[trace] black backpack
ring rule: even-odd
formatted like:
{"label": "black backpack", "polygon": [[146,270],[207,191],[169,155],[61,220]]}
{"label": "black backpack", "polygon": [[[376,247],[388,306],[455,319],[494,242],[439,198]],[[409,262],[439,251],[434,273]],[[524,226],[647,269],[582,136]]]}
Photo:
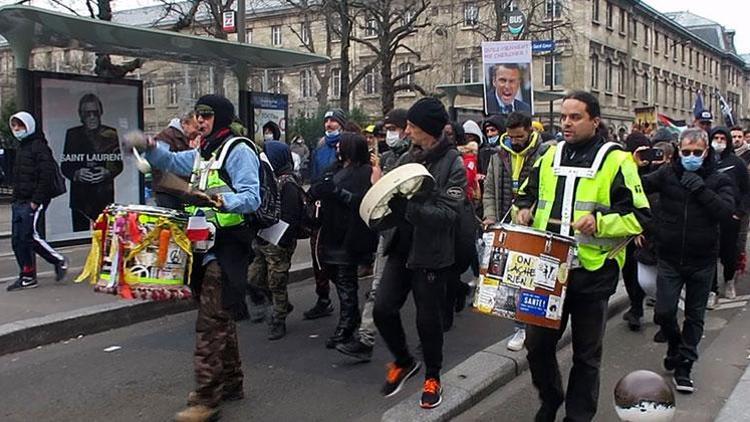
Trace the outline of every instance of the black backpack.
{"label": "black backpack", "polygon": [[317,221],[314,216],[315,212],[315,202],[312,198],[300,185],[295,176],[286,173],[279,178],[280,190],[288,183],[292,183],[298,191],[301,202],[299,205],[301,210],[301,219],[296,228],[294,235],[296,239],[309,239],[313,232],[318,226]]}
{"label": "black backpack", "polygon": [[50,158],[52,162],[54,167],[54,171],[50,185],[49,199],[53,199],[66,193],[67,192],[65,179],[62,173],[59,165],[56,160],[52,157],[52,153],[50,149]]}

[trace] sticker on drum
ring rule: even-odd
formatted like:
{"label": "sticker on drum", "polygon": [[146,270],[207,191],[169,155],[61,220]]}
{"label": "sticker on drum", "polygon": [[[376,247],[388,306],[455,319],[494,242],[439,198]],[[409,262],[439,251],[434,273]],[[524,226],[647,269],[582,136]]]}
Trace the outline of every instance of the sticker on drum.
{"label": "sticker on drum", "polygon": [[565,285],[567,282],[569,274],[569,268],[568,264],[564,262],[565,263],[561,263],[558,269],[557,276],[557,280],[558,280],[560,284]]}
{"label": "sticker on drum", "polygon": [[547,313],[548,303],[548,296],[543,295],[528,291],[523,291],[520,293],[518,310],[524,313],[541,317],[545,317]]}
{"label": "sticker on drum", "polygon": [[483,251],[481,262],[481,268],[488,268],[490,260],[491,255],[494,248],[495,232],[486,232],[482,234]]}
{"label": "sticker on drum", "polygon": [[492,314],[508,318],[514,318],[516,313],[516,306],[518,294],[520,289],[507,285],[501,284],[495,292],[494,302],[494,306],[492,310]]}
{"label": "sticker on drum", "polygon": [[491,248],[491,257],[489,260],[489,264],[487,268],[487,277],[502,279],[505,271],[506,263],[508,255],[502,248]]}
{"label": "sticker on drum", "polygon": [[560,320],[562,312],[562,298],[551,294],[548,298],[547,308],[545,316],[549,319],[556,320]]}
{"label": "sticker on drum", "polygon": [[558,277],[560,262],[557,258],[547,255],[540,255],[538,261],[534,278],[534,284],[537,286],[545,289],[554,291]]}
{"label": "sticker on drum", "polygon": [[508,251],[507,263],[504,275],[504,281],[509,284],[528,290],[534,290],[534,284],[536,271],[538,264],[539,258],[535,256],[513,251]]}
{"label": "sticker on drum", "polygon": [[481,276],[480,275],[475,301],[475,306],[481,313],[491,313],[495,302],[495,294],[497,290],[499,282],[493,279]]}

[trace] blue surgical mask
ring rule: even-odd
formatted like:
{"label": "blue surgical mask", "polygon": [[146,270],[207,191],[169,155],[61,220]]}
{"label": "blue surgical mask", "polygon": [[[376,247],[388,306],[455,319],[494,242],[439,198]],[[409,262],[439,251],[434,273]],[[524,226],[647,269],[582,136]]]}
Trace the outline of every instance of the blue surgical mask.
{"label": "blue surgical mask", "polygon": [[327,131],[325,132],[325,136],[328,138],[334,138],[339,136],[340,135],[340,131],[338,130],[335,130],[331,131]]}
{"label": "blue surgical mask", "polygon": [[704,158],[701,156],[697,156],[691,155],[686,157],[681,155],[681,161],[683,168],[687,171],[696,171],[701,168]]}
{"label": "blue surgical mask", "polygon": [[488,143],[491,145],[495,145],[497,144],[499,139],[499,135],[496,135],[488,138]]}
{"label": "blue surgical mask", "polygon": [[29,135],[27,130],[25,129],[20,129],[22,130],[13,131],[13,135],[19,140],[21,140],[28,136]]}

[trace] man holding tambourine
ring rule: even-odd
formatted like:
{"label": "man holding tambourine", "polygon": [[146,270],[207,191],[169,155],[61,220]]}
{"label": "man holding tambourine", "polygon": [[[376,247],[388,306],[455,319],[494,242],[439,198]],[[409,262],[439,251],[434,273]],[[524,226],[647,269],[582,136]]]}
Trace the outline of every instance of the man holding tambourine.
{"label": "man holding tambourine", "polygon": [[[650,216],[649,205],[631,155],[597,134],[600,118],[600,107],[596,97],[586,92],[572,92],[564,98],[561,110],[561,124],[565,141],[548,150],[535,164],[528,178],[521,187],[516,202],[518,224],[532,225],[536,229],[577,238],[579,265],[570,272],[567,293],[563,305],[562,324],[559,330],[528,325],[525,345],[533,382],[538,391],[542,403],[535,421],[554,421],[559,407],[565,402],[567,420],[585,421],[593,419],[597,408],[603,335],[605,329],[608,299],[615,292],[619,273],[625,258],[625,246],[632,237],[641,233]],[[573,362],[566,395],[563,385],[556,356],[556,346],[570,317],[572,326]]]}

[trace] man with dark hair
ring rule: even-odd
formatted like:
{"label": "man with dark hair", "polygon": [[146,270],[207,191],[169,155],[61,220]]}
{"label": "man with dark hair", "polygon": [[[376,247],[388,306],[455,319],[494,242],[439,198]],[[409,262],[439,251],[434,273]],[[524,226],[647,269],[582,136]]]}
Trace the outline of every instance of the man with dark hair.
{"label": "man with dark hair", "polygon": [[82,96],[79,102],[78,113],[82,125],[67,130],[61,163],[61,172],[71,181],[69,194],[73,232],[89,230],[91,221],[95,220],[104,208],[115,200],[114,179],[123,171],[123,166],[116,129],[103,125],[101,120],[103,109],[101,101],[95,94],[90,93]]}
{"label": "man with dark hair", "polygon": [[487,173],[491,157],[498,151],[498,148],[500,136],[506,132],[505,116],[495,114],[488,117],[482,124],[482,129],[485,135],[486,141],[480,145],[478,156],[478,172],[480,176],[480,179],[483,179]]}
{"label": "man with dark hair", "polygon": [[[659,324],[668,344],[667,354],[663,363],[666,370],[674,370],[673,382],[677,390],[684,393],[692,393],[694,388],[691,372],[693,364],[698,359],[698,345],[702,336],[707,299],[716,269],[720,222],[730,219],[735,208],[733,187],[726,174],[718,172],[713,150],[708,143],[707,133],[699,128],[690,128],[680,134],[679,152],[670,165],[665,165],[643,178],[643,187],[648,194],[659,193],[659,204],[655,213],[655,222],[647,230],[656,238],[657,258],[657,295],[653,321]],[[683,287],[685,288],[684,307],[685,319],[681,332],[677,320],[678,305]]]}
{"label": "man with dark hair", "polygon": [[518,64],[510,63],[493,64],[490,68],[490,80],[491,86],[486,87],[486,95],[485,99],[487,114],[509,114],[514,111],[531,112],[531,108],[529,104],[516,98],[523,81],[523,73],[521,68]]}
{"label": "man with dark hair", "polygon": [[[191,149],[191,142],[199,136],[199,127],[194,110],[184,114],[179,118],[172,119],[167,127],[154,137],[156,139],[169,145],[170,151],[175,152],[183,151]],[[164,179],[168,177],[162,172],[156,169],[152,169],[152,186],[157,206],[179,210],[183,209],[184,200],[181,198],[182,192],[177,189],[171,188]],[[189,178],[183,178],[184,180],[189,181]]]}
{"label": "man with dark hair", "polygon": [[[488,226],[500,222],[510,209],[519,189],[520,185],[528,176],[533,165],[544,151],[539,133],[532,129],[531,117],[527,114],[522,112],[512,112],[506,121],[507,132],[502,135],[499,142],[498,153],[491,156],[486,178],[484,182],[483,202],[484,218],[484,225]],[[514,335],[507,344],[508,350],[517,351],[522,349],[526,336],[525,325],[517,322]]]}
{"label": "man with dark hair", "polygon": [[738,126],[735,126],[730,129],[735,154],[739,157],[744,161],[746,165],[750,165],[750,145],[746,144],[744,132],[742,128]]}
{"label": "man with dark hair", "polygon": [[[625,258],[624,246],[631,236],[638,235],[649,216],[648,202],[641,187],[636,166],[630,154],[621,150],[617,143],[608,142],[597,133],[601,118],[598,100],[590,93],[578,91],[569,94],[562,100],[561,123],[564,141],[550,147],[534,165],[528,178],[521,187],[516,202],[518,223],[567,236],[575,236],[577,240],[579,265],[570,270],[564,302],[561,327],[557,330],[528,325],[525,344],[533,383],[537,389],[542,403],[535,421],[554,421],[559,407],[565,401],[566,420],[591,421],[596,413],[599,389],[600,368],[608,299],[615,292],[619,273]],[[570,319],[572,327],[573,361],[566,394],[564,389],[556,355],[557,344]]]}
{"label": "man with dark hair", "polygon": [[442,134],[449,117],[440,100],[428,96],[415,102],[407,113],[406,134],[414,147],[400,160],[402,164],[413,162],[424,165],[437,182],[431,189],[421,191],[408,200],[402,196],[396,196],[388,203],[391,213],[380,221],[381,228],[397,227],[386,234],[384,251],[387,259],[375,303],[374,316],[376,326],[395,359],[390,365],[382,392],[387,397],[395,395],[420,368],[420,364],[409,351],[399,312],[411,291],[417,310],[417,326],[426,367],[424,387],[419,406],[430,409],[438,406],[442,400],[440,377],[443,354],[443,320],[442,315],[447,283],[451,276],[456,254],[455,226],[466,194],[466,176],[460,154]]}

